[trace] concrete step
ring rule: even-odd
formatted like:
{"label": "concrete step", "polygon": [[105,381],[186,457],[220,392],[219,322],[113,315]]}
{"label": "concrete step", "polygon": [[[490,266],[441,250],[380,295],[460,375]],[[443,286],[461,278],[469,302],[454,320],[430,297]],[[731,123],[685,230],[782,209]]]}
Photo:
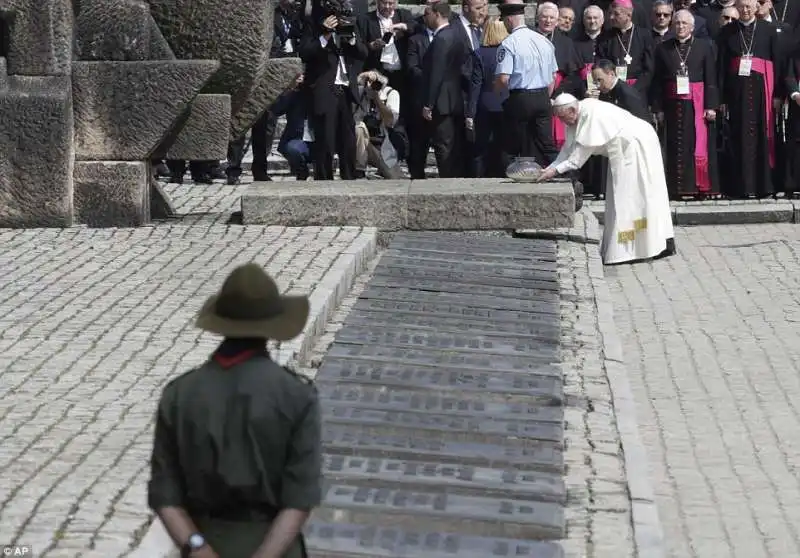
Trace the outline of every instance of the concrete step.
{"label": "concrete step", "polygon": [[416,530],[397,525],[390,527],[325,522],[315,518],[308,523],[305,532],[309,554],[315,558],[455,558],[517,558],[521,557],[538,558],[563,558],[564,554],[560,545],[548,542],[477,536],[458,533],[437,532],[430,529]]}
{"label": "concrete step", "polygon": [[332,523],[381,526],[384,522],[406,528],[425,529],[435,532],[447,532],[460,531],[479,536],[504,537],[538,540],[560,539],[563,535],[565,522],[563,506],[550,502],[542,502],[485,496],[473,496],[398,489],[359,487],[329,482],[324,492],[324,505],[316,510],[314,516],[317,520]]}
{"label": "concrete step", "polygon": [[325,454],[323,467],[325,478],[336,484],[377,488],[399,488],[410,491],[466,495],[561,503],[566,503],[566,487],[560,475],[543,472],[521,472],[510,469],[499,469],[420,461],[355,457]]}

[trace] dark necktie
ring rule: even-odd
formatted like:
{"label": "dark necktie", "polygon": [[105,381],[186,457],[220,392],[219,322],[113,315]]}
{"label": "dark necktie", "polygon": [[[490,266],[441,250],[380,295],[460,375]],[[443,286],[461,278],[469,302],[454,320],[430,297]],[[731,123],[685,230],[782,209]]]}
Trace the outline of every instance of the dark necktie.
{"label": "dark necktie", "polygon": [[474,50],[478,50],[480,46],[480,30],[477,26],[471,25],[470,28],[472,33],[474,48]]}

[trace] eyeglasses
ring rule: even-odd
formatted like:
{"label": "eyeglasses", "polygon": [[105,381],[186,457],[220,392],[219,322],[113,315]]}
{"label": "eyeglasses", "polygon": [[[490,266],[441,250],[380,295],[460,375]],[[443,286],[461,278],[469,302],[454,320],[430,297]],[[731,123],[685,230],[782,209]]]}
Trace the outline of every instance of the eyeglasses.
{"label": "eyeglasses", "polygon": [[671,17],[673,15],[670,13],[666,13],[660,12],[662,13],[655,13],[656,17],[660,17],[667,18]]}
{"label": "eyeglasses", "polygon": [[735,19],[734,17],[730,16],[722,16],[723,21],[731,21]]}

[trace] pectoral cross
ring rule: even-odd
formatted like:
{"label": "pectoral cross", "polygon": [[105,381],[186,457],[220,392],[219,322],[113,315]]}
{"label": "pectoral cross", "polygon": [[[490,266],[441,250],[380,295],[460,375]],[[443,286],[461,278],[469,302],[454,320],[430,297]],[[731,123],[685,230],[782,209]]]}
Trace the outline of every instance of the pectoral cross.
{"label": "pectoral cross", "polygon": [[626,65],[630,65],[632,63],[633,59],[628,53],[624,58]]}

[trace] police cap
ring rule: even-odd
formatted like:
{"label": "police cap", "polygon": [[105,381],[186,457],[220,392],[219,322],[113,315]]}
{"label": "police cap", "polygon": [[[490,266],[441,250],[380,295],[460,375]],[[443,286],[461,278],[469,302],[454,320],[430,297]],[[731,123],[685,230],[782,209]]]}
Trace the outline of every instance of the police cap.
{"label": "police cap", "polygon": [[498,6],[501,16],[506,16],[523,15],[525,12],[525,3],[503,3]]}

